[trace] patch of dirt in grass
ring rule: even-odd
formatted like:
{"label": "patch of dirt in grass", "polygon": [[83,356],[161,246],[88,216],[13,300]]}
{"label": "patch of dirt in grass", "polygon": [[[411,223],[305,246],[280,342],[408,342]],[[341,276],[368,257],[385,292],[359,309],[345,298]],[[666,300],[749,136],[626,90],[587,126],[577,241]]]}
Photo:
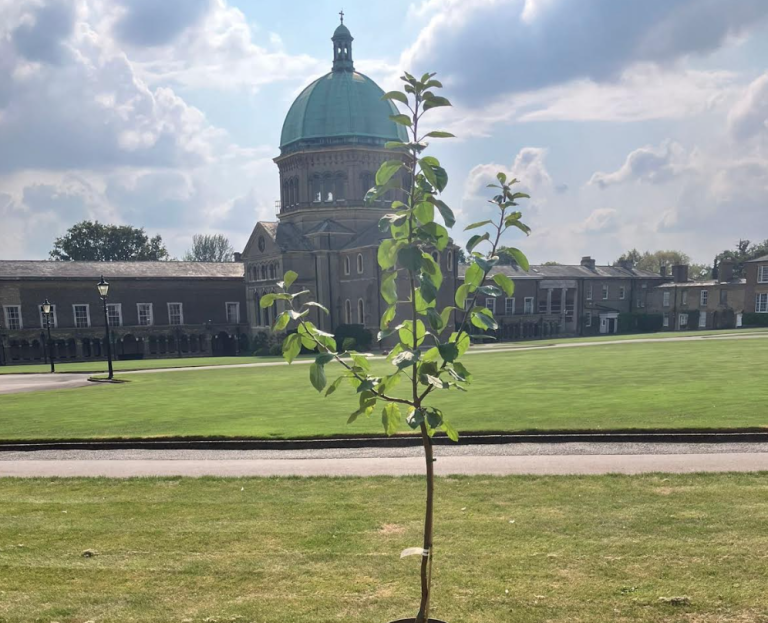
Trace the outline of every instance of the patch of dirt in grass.
{"label": "patch of dirt in grass", "polygon": [[407,530],[404,526],[397,524],[384,524],[379,528],[378,533],[382,535],[393,535],[402,534]]}

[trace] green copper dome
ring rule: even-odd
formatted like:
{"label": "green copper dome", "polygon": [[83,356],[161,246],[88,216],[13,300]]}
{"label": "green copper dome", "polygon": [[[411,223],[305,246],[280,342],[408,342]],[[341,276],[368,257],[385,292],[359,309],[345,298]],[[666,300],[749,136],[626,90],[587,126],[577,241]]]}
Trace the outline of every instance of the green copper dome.
{"label": "green copper dome", "polygon": [[291,106],[283,125],[280,145],[282,154],[307,148],[345,144],[364,144],[381,146],[388,141],[398,140],[407,141],[407,134],[404,127],[393,122],[388,116],[400,113],[392,102],[380,99],[385,93],[373,80],[355,71],[352,59],[352,37],[348,29],[342,23],[336,30],[332,39],[334,46],[334,56],[333,71],[316,80],[304,89]]}

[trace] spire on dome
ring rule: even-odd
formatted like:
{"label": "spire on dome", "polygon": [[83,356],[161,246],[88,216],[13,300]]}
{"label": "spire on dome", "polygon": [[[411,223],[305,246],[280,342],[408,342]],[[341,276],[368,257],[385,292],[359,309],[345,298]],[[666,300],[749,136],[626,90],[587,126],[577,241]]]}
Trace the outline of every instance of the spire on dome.
{"label": "spire on dome", "polygon": [[352,54],[352,44],[353,38],[349,30],[344,24],[344,13],[343,10],[339,12],[341,22],[334,32],[332,39],[334,47],[333,66],[333,71],[347,71],[352,72],[354,69]]}

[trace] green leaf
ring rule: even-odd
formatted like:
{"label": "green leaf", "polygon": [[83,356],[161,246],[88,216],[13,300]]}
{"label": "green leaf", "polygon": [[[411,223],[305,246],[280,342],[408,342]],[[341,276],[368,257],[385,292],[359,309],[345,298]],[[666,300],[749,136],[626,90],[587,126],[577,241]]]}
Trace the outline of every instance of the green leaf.
{"label": "green leaf", "polygon": [[415,341],[414,345],[414,333],[412,329],[414,323],[410,320],[406,320],[399,328],[399,336],[401,343],[409,347],[414,348],[418,347],[423,341],[426,334],[426,329],[424,323],[420,320],[416,320]]}
{"label": "green leaf", "polygon": [[435,187],[441,192],[446,188],[448,181],[448,175],[446,170],[442,167],[434,167],[434,171],[436,179]]}
{"label": "green leaf", "polygon": [[465,277],[464,282],[473,290],[480,286],[483,280],[484,273],[480,266],[474,263],[469,266],[465,272]]}
{"label": "green leaf", "polygon": [[389,160],[382,163],[376,174],[376,185],[381,186],[386,185],[394,175],[398,171],[404,166],[403,162],[399,160]]}
{"label": "green leaf", "polygon": [[321,310],[327,314],[329,314],[329,310],[324,306],[323,305],[313,301],[309,301],[309,302],[304,303],[303,302],[302,307],[313,307],[317,308]]}
{"label": "green leaf", "polygon": [[516,218],[507,217],[504,223],[506,227],[516,227],[527,235],[529,235],[531,231],[529,227],[521,222]]}
{"label": "green leaf", "polygon": [[427,200],[431,202],[436,206],[442,217],[445,223],[448,228],[452,228],[455,224],[455,216],[453,212],[449,206],[443,201],[430,196]]}
{"label": "green leaf", "polygon": [[498,325],[489,310],[483,311],[486,308],[475,308],[470,312],[471,323],[478,328],[485,330],[494,330],[498,328]]}
{"label": "green leaf", "polygon": [[426,303],[431,303],[436,300],[438,291],[435,285],[429,277],[429,275],[423,275],[421,276],[419,292]]}
{"label": "green leaf", "polygon": [[[425,137],[438,138],[455,138],[455,135],[449,132],[441,131],[432,131],[425,135]],[[437,81],[432,81],[435,82]]]}
{"label": "green leaf", "polygon": [[390,436],[397,432],[397,430],[402,420],[401,413],[397,403],[388,403],[384,408],[382,414],[382,423],[386,434]]}
{"label": "green leaf", "polygon": [[510,278],[503,274],[500,273],[493,276],[493,281],[503,290],[507,297],[511,297],[514,293],[515,289],[515,284]]}
{"label": "green leaf", "polygon": [[459,433],[454,427],[444,420],[443,420],[441,424],[442,429],[450,439],[454,442],[458,442],[459,438]]}
{"label": "green leaf", "polygon": [[427,308],[427,319],[431,327],[434,331],[439,333],[443,329],[445,328],[445,323],[441,314],[437,312],[435,308]]}
{"label": "green leaf", "polygon": [[277,316],[273,325],[273,331],[282,331],[288,324],[290,320],[289,311],[284,311]]}
{"label": "green leaf", "polygon": [[410,117],[404,114],[399,114],[395,115],[390,115],[388,118],[398,124],[410,127],[412,126],[412,121]]}
{"label": "green leaf", "polygon": [[263,295],[260,299],[260,308],[267,308],[273,305],[277,297],[275,294],[272,293]]}
{"label": "green leaf", "polygon": [[423,109],[426,111],[437,107],[450,106],[452,105],[448,99],[444,97],[434,95],[424,102]]}
{"label": "green leaf", "polygon": [[466,227],[465,227],[464,231],[466,231],[484,226],[493,222],[490,220],[486,220],[484,221],[478,222],[471,224]]}
{"label": "green leaf", "polygon": [[380,329],[385,330],[395,317],[396,313],[396,304],[392,304],[386,309],[382,315],[381,320]]}
{"label": "green leaf", "polygon": [[443,281],[443,276],[439,265],[429,253],[424,252],[422,255],[422,270],[429,275],[436,288],[439,289]]}
{"label": "green leaf", "polygon": [[321,353],[316,356],[315,362],[319,365],[324,365],[328,363],[334,359],[334,355],[330,353]]}
{"label": "green leaf", "polygon": [[463,330],[461,333],[453,332],[450,337],[450,341],[456,343],[459,350],[459,356],[462,356],[469,348],[471,343],[469,335]]}
{"label": "green leaf", "polygon": [[519,249],[511,247],[503,247],[500,251],[512,257],[522,270],[527,271],[529,270],[529,263],[526,257]]}
{"label": "green leaf", "polygon": [[370,363],[367,358],[363,355],[359,354],[352,354],[351,356],[356,366],[362,369],[367,372],[369,372],[371,368]]}
{"label": "green leaf", "polygon": [[403,350],[392,359],[392,364],[401,370],[414,365],[418,361],[419,357],[418,351]]}
{"label": "green leaf", "polygon": [[503,172],[498,172],[496,177],[502,185],[506,183],[507,177],[505,173]]}
{"label": "green leaf", "polygon": [[[447,306],[449,307],[444,308],[440,314],[444,324],[443,328],[447,327],[451,319],[451,314],[455,308],[451,306]],[[440,332],[442,332],[442,328],[441,330]]]}
{"label": "green leaf", "polygon": [[443,86],[441,82],[437,80],[433,79],[431,79],[424,84],[425,88],[442,88]]}
{"label": "green leaf", "polygon": [[317,363],[310,364],[309,374],[311,383],[318,392],[322,392],[326,385],[326,378],[324,366]]}
{"label": "green leaf", "polygon": [[395,271],[385,273],[382,279],[381,292],[383,299],[390,305],[394,305],[397,301],[397,286],[396,282],[397,274],[398,273]]}
{"label": "green leaf", "polygon": [[449,342],[438,345],[438,349],[443,360],[450,363],[454,361],[459,356],[459,352],[458,347],[455,343]]}
{"label": "green leaf", "polygon": [[402,103],[408,105],[408,100],[407,96],[403,93],[399,91],[391,91],[384,94],[381,99],[384,100],[394,100]]}
{"label": "green leaf", "polygon": [[417,246],[405,246],[398,251],[397,257],[398,263],[407,269],[413,271],[419,271],[422,265],[422,252]]}
{"label": "green leaf", "polygon": [[380,243],[377,253],[377,258],[379,266],[384,270],[390,269],[396,264],[397,252],[402,243],[398,241],[390,239],[385,239]]}
{"label": "green leaf", "polygon": [[446,248],[450,240],[447,230],[441,225],[435,222],[433,222],[425,225],[420,228],[422,232],[426,232],[437,249],[437,250],[441,251]]}
{"label": "green leaf", "polygon": [[472,378],[471,374],[463,364],[457,361],[456,360],[453,364],[454,370],[461,376],[466,383],[470,383]]}
{"label": "green leaf", "polygon": [[434,218],[434,206],[432,203],[424,201],[416,205],[412,212],[422,224],[427,224],[433,222]]}
{"label": "green leaf", "polygon": [[484,241],[490,239],[490,233],[486,232],[481,235],[473,235],[469,240],[466,245],[467,251],[471,253],[474,248],[479,244]]}
{"label": "green leaf", "polygon": [[292,362],[300,352],[301,348],[301,339],[299,333],[294,333],[287,336],[282,343],[282,348],[283,356],[288,363],[292,363]]}
{"label": "green leaf", "polygon": [[465,283],[457,288],[455,296],[455,301],[458,308],[462,309],[464,308],[467,297],[470,292],[470,285]]}
{"label": "green leaf", "polygon": [[335,379],[331,385],[327,388],[325,395],[327,397],[334,393],[346,376],[342,375]]}
{"label": "green leaf", "polygon": [[283,281],[284,283],[284,289],[288,289],[295,281],[298,277],[298,275],[295,271],[289,270],[284,275]]}
{"label": "green leaf", "polygon": [[487,285],[479,287],[477,291],[488,296],[498,297],[503,293],[500,289],[495,286]]}
{"label": "green leaf", "polygon": [[406,419],[409,426],[413,429],[418,428],[424,421],[424,415],[422,410],[416,410],[412,408]]}
{"label": "green leaf", "polygon": [[437,347],[433,347],[426,351],[421,357],[422,361],[428,362],[432,361],[436,361],[439,357],[439,351]]}
{"label": "green leaf", "polygon": [[475,261],[480,268],[486,273],[490,272],[490,271],[499,261],[499,257],[495,256],[488,258],[478,257],[474,253],[475,257]]}

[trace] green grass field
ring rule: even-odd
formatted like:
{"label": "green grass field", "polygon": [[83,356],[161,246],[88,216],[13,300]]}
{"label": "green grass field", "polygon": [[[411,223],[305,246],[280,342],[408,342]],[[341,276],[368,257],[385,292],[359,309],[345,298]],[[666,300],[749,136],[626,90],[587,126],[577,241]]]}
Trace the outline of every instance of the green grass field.
{"label": "green grass field", "polygon": [[[345,621],[380,623],[416,614],[418,557],[399,559],[400,550],[420,544],[423,484],[419,478],[319,479],[0,480],[0,621],[7,623],[255,622],[262,623],[319,623]],[[734,475],[705,475],[570,477],[453,478],[438,481],[433,615],[454,623],[760,622],[766,620],[765,565],[768,558],[768,479],[766,474]]]}
{"label": "green grass field", "polygon": [[[476,378],[468,393],[441,392],[434,399],[460,431],[510,431],[540,429],[581,429],[759,427],[768,425],[768,384],[764,383],[768,363],[768,339],[611,344],[582,348],[472,354],[464,362]],[[0,396],[0,439],[190,436],[246,436],[274,438],[380,433],[380,414],[347,426],[346,418],[356,407],[356,398],[350,386],[343,386],[329,398],[320,397],[309,383],[307,365],[126,375],[127,384]],[[390,364],[376,360],[374,370],[386,371]]]}

